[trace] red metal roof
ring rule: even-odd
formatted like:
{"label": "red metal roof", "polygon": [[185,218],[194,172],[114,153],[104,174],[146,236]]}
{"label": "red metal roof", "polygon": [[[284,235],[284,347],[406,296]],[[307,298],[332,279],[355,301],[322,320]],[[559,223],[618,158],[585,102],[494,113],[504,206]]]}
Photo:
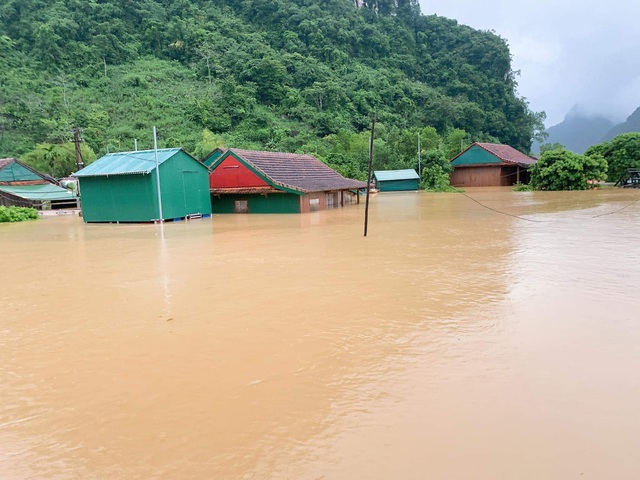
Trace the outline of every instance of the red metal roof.
{"label": "red metal roof", "polygon": [[482,148],[498,158],[505,162],[527,166],[533,165],[537,160],[528,156],[508,145],[489,143],[481,143],[477,142],[473,144]]}
{"label": "red metal roof", "polygon": [[279,193],[283,192],[274,188],[270,186],[259,186],[257,187],[227,187],[211,188],[210,192],[217,195],[222,194],[262,194]]}
{"label": "red metal roof", "polygon": [[309,155],[236,149],[228,149],[230,150],[220,158],[225,158],[230,153],[241,159],[257,171],[261,173],[277,185],[307,193],[311,192],[356,189],[366,188],[366,182],[345,178],[313,156]]}

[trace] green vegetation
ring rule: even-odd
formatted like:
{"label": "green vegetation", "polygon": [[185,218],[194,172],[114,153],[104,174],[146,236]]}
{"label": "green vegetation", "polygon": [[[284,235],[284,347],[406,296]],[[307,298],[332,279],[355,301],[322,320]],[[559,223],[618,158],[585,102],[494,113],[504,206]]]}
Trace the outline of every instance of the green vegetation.
{"label": "green vegetation", "polygon": [[528,153],[532,138],[543,131],[544,114],[530,111],[526,100],[518,96],[507,41],[491,32],[479,31],[442,17],[421,15],[417,0],[379,0],[357,9],[352,0],[261,0],[165,1],[5,0],[0,7],[0,149],[1,156],[17,156],[58,177],[75,169],[69,158],[56,150],[71,139],[72,126],[82,127],[87,162],[110,151],[132,150],[136,138],[140,149],[152,147],[151,126],[158,126],[160,148],[181,146],[201,159],[213,145],[313,153],[348,176],[365,177],[371,113],[375,112],[378,118],[375,168],[417,168],[417,133],[429,125],[433,145],[422,146],[425,153],[442,145],[448,158],[473,141],[500,141]]}
{"label": "green vegetation", "polygon": [[555,143],[547,143],[543,144],[539,147],[539,151],[541,155],[542,154],[546,152],[546,151],[562,149],[566,149],[566,147],[558,142],[553,142]]}
{"label": "green vegetation", "polygon": [[422,158],[422,163],[421,182],[423,187],[428,191],[444,192],[457,190],[449,184],[450,176],[453,170],[445,152],[445,147],[441,143],[433,145]]}
{"label": "green vegetation", "polygon": [[527,184],[524,184],[520,182],[518,182],[513,186],[512,191],[522,192],[520,191],[533,191],[534,189],[531,185]]}
{"label": "green vegetation", "polygon": [[23,207],[18,207],[12,206],[10,207],[0,206],[0,223],[15,222],[19,222],[24,221],[33,220],[38,218],[38,214],[37,210],[33,208]]}
{"label": "green vegetation", "polygon": [[617,136],[610,141],[606,142],[591,147],[584,153],[587,155],[600,155],[605,158],[608,164],[608,179],[614,182],[618,181],[626,172],[628,168],[640,168],[640,133],[626,133]]}
{"label": "green vegetation", "polygon": [[593,187],[593,181],[599,181],[607,179],[607,161],[599,154],[587,155],[579,155],[564,149],[546,150],[540,158],[531,168],[531,188],[542,190],[585,190]]}
{"label": "green vegetation", "polygon": [[[60,144],[48,143],[39,144],[32,150],[23,156],[23,160],[40,172],[48,174],[55,178],[63,177],[76,170],[76,161],[75,144],[68,142]],[[95,154],[91,148],[84,144],[80,146],[84,163],[88,164],[96,159]]]}

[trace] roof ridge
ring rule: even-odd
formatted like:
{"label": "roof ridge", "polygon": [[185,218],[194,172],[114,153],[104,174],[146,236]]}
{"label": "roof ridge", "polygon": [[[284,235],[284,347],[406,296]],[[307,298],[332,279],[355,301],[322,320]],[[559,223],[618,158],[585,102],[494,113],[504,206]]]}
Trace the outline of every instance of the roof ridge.
{"label": "roof ridge", "polygon": [[183,150],[183,148],[181,147],[165,147],[167,148],[149,149],[129,151],[114,152],[110,152],[104,155],[105,156],[120,155],[127,155],[140,153],[155,152],[156,150],[159,152],[163,151],[178,150]]}
{"label": "roof ridge", "polygon": [[316,157],[307,153],[302,153],[280,152],[276,151],[258,150],[247,149],[235,148],[230,148],[227,150],[236,151],[240,151],[256,153],[261,153],[273,155],[299,156],[303,156],[310,157],[320,160]]}

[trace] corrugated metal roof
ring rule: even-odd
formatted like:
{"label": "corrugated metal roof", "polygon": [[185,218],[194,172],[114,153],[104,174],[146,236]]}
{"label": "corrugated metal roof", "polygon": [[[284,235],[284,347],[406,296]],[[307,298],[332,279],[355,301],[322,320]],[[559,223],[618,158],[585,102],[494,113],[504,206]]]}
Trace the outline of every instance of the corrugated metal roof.
{"label": "corrugated metal roof", "polygon": [[[316,158],[310,155],[245,150],[237,149],[228,150],[267,177],[275,184],[287,188],[303,192],[312,192],[366,188],[366,183],[344,177]],[[225,158],[226,154],[219,158]]]}
{"label": "corrugated metal roof", "polygon": [[374,171],[374,177],[379,181],[406,180],[411,180],[420,178],[416,171],[413,169],[404,169],[400,170]]}
{"label": "corrugated metal roof", "polygon": [[76,198],[74,193],[61,187],[51,184],[44,184],[40,185],[8,186],[0,186],[0,190],[28,200],[71,200]]}
{"label": "corrugated metal roof", "polygon": [[16,182],[40,180],[53,183],[57,183],[54,178],[49,175],[36,171],[34,168],[14,158],[5,158],[0,160],[0,182],[10,184]]}
{"label": "corrugated metal roof", "polygon": [[[80,177],[134,174],[147,174],[154,170],[156,165],[155,160],[155,150],[145,150],[141,151],[123,152],[108,154],[102,157],[81,170],[73,174],[73,176]],[[165,149],[158,149],[158,163],[161,164],[182,150],[179,148],[167,148]]]}

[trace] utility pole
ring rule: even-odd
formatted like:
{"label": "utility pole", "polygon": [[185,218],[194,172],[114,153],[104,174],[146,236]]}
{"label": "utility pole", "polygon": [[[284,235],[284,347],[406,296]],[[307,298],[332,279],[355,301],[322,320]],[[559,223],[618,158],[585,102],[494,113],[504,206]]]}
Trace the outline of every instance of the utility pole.
{"label": "utility pole", "polygon": [[157,148],[157,135],[156,128],[154,125],[153,128],[154,150],[156,179],[157,187],[158,199],[159,219],[159,223],[163,223],[164,219],[163,218],[162,201],[161,188],[160,177],[159,162]]}
{"label": "utility pole", "polygon": [[375,111],[372,118],[372,124],[370,140],[369,151],[369,161],[368,170],[367,187],[366,198],[365,213],[364,234],[365,238],[367,236],[368,224],[368,216],[369,202],[372,168],[373,149],[374,143],[374,134],[375,128],[376,116]]}
{"label": "utility pole", "polygon": [[81,153],[80,144],[83,140],[80,138],[80,134],[83,130],[77,127],[73,128],[74,137],[73,141],[75,145],[76,165],[77,171],[81,170],[84,166],[83,158]]}
{"label": "utility pole", "polygon": [[421,179],[421,151],[420,136],[420,132],[418,132],[418,174]]}

